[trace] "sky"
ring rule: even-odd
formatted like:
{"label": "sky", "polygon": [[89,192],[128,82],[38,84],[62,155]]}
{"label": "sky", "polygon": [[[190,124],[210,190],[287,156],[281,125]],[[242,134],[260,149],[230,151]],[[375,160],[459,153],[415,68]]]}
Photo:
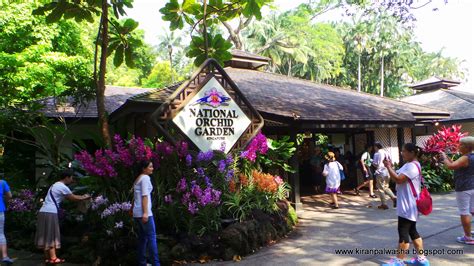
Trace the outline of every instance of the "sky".
{"label": "sky", "polygon": [[[428,52],[436,52],[443,49],[443,55],[452,57],[456,57],[464,61],[461,67],[467,69],[467,74],[466,81],[461,85],[461,89],[469,91],[474,93],[474,1],[470,0],[448,0],[448,4],[444,4],[444,0],[433,0],[430,4],[413,12],[417,20],[415,28],[415,34],[417,39],[421,44],[424,50]],[[145,31],[145,40],[149,43],[153,45],[158,43],[158,36],[164,32],[168,27],[168,23],[161,20],[161,15],[158,10],[166,4],[167,0],[134,0],[134,8],[127,11],[129,17],[133,18],[139,22],[139,27]],[[275,0],[275,5],[281,12],[295,7],[302,3],[308,2],[308,0]],[[339,11],[334,12],[329,12],[320,17],[317,21],[339,21],[343,19]],[[418,2],[425,3],[430,0],[415,0],[415,4]],[[439,8],[436,12],[431,10],[435,7]]]}

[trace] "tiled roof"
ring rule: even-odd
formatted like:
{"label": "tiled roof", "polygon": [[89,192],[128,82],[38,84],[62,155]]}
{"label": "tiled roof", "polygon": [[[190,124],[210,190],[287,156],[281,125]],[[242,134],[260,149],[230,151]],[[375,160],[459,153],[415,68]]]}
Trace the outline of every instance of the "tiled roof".
{"label": "tiled roof", "polygon": [[257,60],[268,61],[272,60],[270,58],[262,56],[249,52],[248,52],[241,50],[240,50],[235,49],[231,51],[233,57],[238,57],[252,59]]}
{"label": "tiled roof", "polygon": [[450,121],[470,119],[474,119],[474,93],[470,93],[466,92],[453,90],[449,89],[441,89],[430,92],[422,93],[407,97],[401,99],[406,102],[424,105],[434,108],[447,110],[451,113],[451,117],[446,120]]}
{"label": "tiled roof", "polygon": [[[297,117],[301,120],[306,120],[334,122],[348,121],[357,122],[412,122],[416,120],[414,114],[422,114],[447,116],[449,113],[428,107],[405,103],[400,101],[364,93],[359,93],[353,90],[340,88],[282,75],[250,70],[234,68],[225,68],[226,71],[242,92],[257,110],[262,113],[276,115],[282,117],[293,118]],[[170,89],[151,92],[141,97],[135,97],[133,101],[151,102],[162,103],[175,91]]]}
{"label": "tiled roof", "polygon": [[[64,99],[58,99],[53,97],[49,97],[38,101],[44,104],[44,106],[40,111],[44,113],[48,117],[82,118],[97,118],[97,108],[95,99],[91,101],[87,102],[83,105],[73,106],[72,104],[73,100],[71,96]],[[105,95],[105,105],[106,111],[110,114],[117,110],[120,107],[130,98],[147,92],[153,91],[155,89],[147,88],[136,88],[112,86],[106,86]]]}

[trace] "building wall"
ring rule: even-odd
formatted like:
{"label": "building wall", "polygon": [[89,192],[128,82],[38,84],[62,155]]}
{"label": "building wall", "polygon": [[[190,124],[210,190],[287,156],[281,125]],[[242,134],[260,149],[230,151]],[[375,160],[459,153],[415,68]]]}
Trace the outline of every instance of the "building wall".
{"label": "building wall", "polygon": [[468,132],[470,136],[474,136],[474,122],[466,122],[462,123],[444,123],[440,126],[428,126],[420,127],[416,128],[415,132],[416,136],[416,144],[421,147],[423,147],[425,142],[432,134],[436,133],[438,129],[442,126],[449,126],[455,124],[460,124],[462,127],[462,131],[464,132]]}
{"label": "building wall", "polygon": [[[401,162],[400,161],[398,142],[397,136],[398,136],[397,132],[397,128],[377,128],[371,130],[374,131],[374,139],[376,142],[380,142],[382,145],[384,150],[387,151],[391,158],[393,162],[397,163]],[[405,143],[407,139],[405,135],[404,138]],[[410,137],[409,142],[411,142],[411,134],[409,135]]]}

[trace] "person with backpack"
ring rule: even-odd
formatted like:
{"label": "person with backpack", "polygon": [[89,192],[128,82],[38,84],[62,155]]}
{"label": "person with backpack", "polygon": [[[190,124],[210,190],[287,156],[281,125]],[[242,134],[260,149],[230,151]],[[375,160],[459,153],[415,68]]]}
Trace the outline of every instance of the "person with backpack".
{"label": "person with backpack", "polygon": [[12,198],[12,196],[9,185],[8,184],[4,179],[3,181],[3,173],[1,173],[0,188],[0,248],[2,252],[2,259],[0,262],[4,263],[9,264],[13,263],[13,260],[8,256],[7,247],[7,242],[4,231],[5,217],[5,213],[7,209],[6,206],[5,201],[7,201]]}
{"label": "person with backpack", "polygon": [[[426,266],[430,264],[428,260],[424,255],[423,248],[423,241],[416,228],[419,212],[417,197],[422,191],[421,187],[422,183],[422,179],[421,166],[417,159],[421,154],[421,149],[411,142],[404,145],[402,152],[402,158],[406,163],[396,172],[393,168],[392,162],[388,159],[384,160],[384,164],[387,169],[391,179],[395,181],[397,194],[397,214],[398,218],[399,250],[397,257],[392,259],[389,263],[382,265],[391,266],[399,266],[407,264],[416,265],[422,265]],[[417,252],[416,257],[406,261],[406,255],[409,253],[410,237]]]}
{"label": "person with backpack", "polygon": [[369,197],[373,198],[377,198],[376,197],[373,190],[373,175],[371,167],[372,165],[372,161],[371,156],[370,154],[373,148],[373,146],[368,144],[365,147],[365,151],[362,155],[360,159],[359,164],[361,167],[364,179],[364,182],[358,186],[354,189],[356,195],[360,195],[360,189],[366,186],[368,186],[369,190]]}
{"label": "person with backpack", "polygon": [[379,209],[385,210],[389,208],[386,203],[386,199],[385,195],[388,195],[392,199],[393,203],[393,207],[396,208],[397,204],[397,199],[392,191],[389,186],[390,178],[387,169],[384,165],[384,160],[389,159],[389,155],[387,153],[383,148],[382,144],[377,141],[374,145],[375,155],[374,153],[374,158],[372,163],[376,170],[375,171],[377,189],[380,195],[381,205],[378,206],[378,210]]}
{"label": "person with backpack", "polygon": [[336,162],[336,155],[332,152],[328,152],[325,157],[328,162],[324,165],[323,174],[326,178],[326,188],[325,192],[331,195],[332,200],[331,207],[334,209],[338,209],[339,207],[337,195],[340,191],[340,186],[344,168],[337,160]]}
{"label": "person with backpack", "polygon": [[60,205],[65,199],[73,201],[81,201],[90,199],[92,197],[88,195],[76,195],[71,192],[67,185],[71,184],[73,181],[74,172],[69,169],[60,172],[60,180],[55,183],[49,188],[48,192],[41,208],[39,211],[37,219],[37,228],[35,236],[35,243],[38,248],[43,250],[45,255],[45,264],[58,264],[63,263],[66,261],[57,257],[56,250],[61,248],[61,242],[59,220],[61,213]]}
{"label": "person with backpack", "polygon": [[459,152],[462,156],[454,162],[448,158],[444,152],[441,153],[441,158],[446,167],[451,170],[454,170],[455,188],[457,201],[460,217],[464,232],[463,236],[457,238],[457,241],[464,244],[474,245],[474,239],[471,230],[471,216],[474,215],[474,153],[473,155],[474,147],[474,137],[465,137],[460,139]]}

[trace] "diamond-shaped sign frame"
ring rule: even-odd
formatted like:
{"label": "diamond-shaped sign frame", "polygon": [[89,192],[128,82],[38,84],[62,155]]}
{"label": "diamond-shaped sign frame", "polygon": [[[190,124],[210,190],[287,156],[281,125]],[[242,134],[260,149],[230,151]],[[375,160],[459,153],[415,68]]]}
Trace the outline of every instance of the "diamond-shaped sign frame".
{"label": "diamond-shaped sign frame", "polygon": [[[196,148],[198,148],[190,138],[177,126],[171,121],[189,102],[212,78],[216,79],[233,100],[242,110],[251,122],[250,124],[231,149],[244,149],[263,127],[264,123],[264,119],[246,98],[222,67],[218,63],[217,61],[211,58],[206,60],[191,77],[191,78],[179,86],[166,102],[161,105],[151,116],[151,120],[157,129],[166,139],[175,144],[181,139],[186,139]],[[178,133],[178,135],[170,133],[173,131]]]}

